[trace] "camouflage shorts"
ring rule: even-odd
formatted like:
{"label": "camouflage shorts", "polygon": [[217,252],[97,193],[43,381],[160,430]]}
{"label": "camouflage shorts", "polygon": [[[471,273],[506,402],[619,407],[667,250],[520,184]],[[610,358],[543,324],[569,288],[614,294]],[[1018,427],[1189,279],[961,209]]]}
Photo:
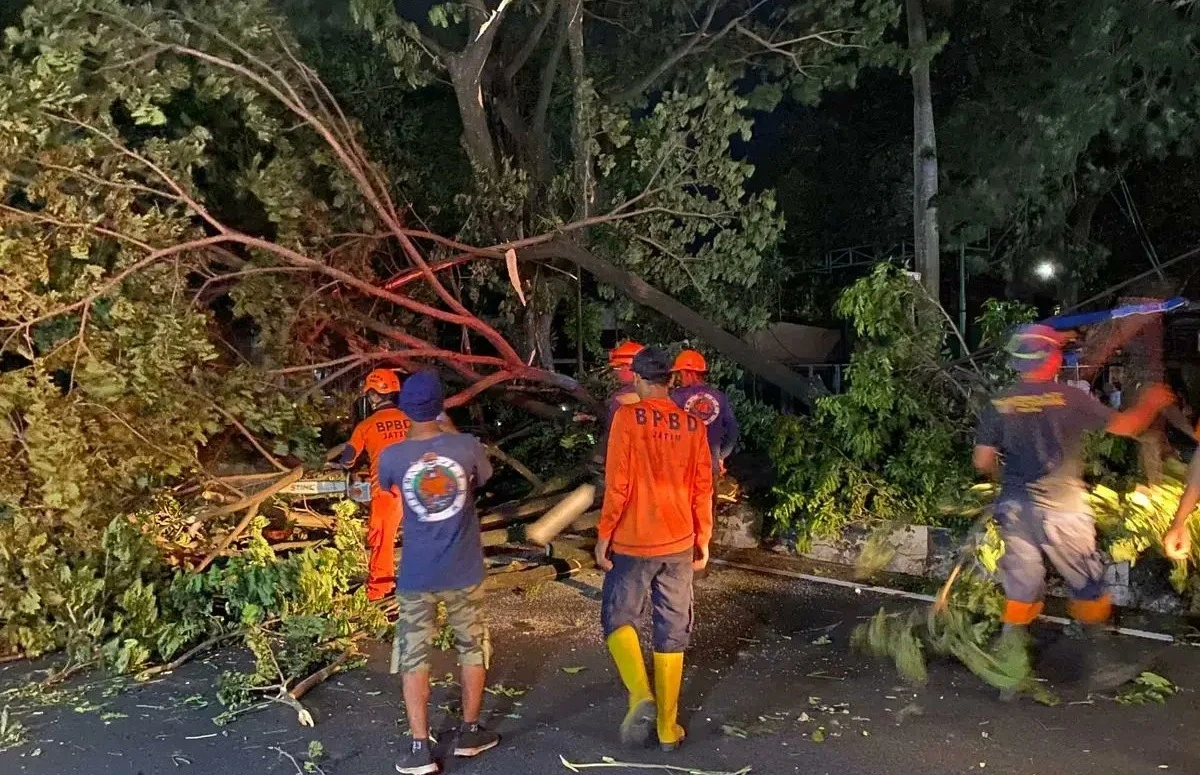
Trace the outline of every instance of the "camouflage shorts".
{"label": "camouflage shorts", "polygon": [[484,627],[480,613],[481,589],[479,585],[465,589],[424,593],[420,592],[397,592],[399,611],[396,635],[401,647],[401,670],[405,673],[428,671],[430,650],[436,635],[437,602],[445,602],[448,622],[455,635],[455,643],[461,665],[478,666],[484,664]]}

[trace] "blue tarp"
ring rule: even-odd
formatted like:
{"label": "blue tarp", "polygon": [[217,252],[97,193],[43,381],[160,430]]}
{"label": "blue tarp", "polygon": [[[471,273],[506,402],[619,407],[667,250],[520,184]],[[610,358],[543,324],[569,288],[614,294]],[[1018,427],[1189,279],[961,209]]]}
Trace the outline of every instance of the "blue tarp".
{"label": "blue tarp", "polygon": [[1161,314],[1174,311],[1187,306],[1189,301],[1181,296],[1159,302],[1129,305],[1108,310],[1096,311],[1056,317],[1046,320],[1045,324],[1059,331],[1064,331],[1135,315]]}

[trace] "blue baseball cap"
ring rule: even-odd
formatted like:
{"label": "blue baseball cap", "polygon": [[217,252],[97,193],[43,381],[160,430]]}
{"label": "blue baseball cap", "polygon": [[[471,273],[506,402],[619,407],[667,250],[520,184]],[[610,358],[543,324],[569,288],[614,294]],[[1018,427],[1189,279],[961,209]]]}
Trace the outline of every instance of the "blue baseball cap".
{"label": "blue baseball cap", "polygon": [[416,373],[404,381],[398,401],[399,408],[414,422],[430,422],[436,420],[443,411],[444,396],[442,383],[436,372],[429,370]]}
{"label": "blue baseball cap", "polygon": [[667,383],[670,377],[672,360],[668,354],[660,348],[654,347],[645,347],[634,356],[631,367],[632,371],[643,379],[650,383],[662,385]]}
{"label": "blue baseball cap", "polygon": [[1029,324],[1019,327],[1005,347],[1010,356],[1009,363],[1014,370],[1024,373],[1034,371],[1043,366],[1047,359],[1056,353],[1060,353],[1066,337],[1060,332],[1048,326],[1040,324]]}

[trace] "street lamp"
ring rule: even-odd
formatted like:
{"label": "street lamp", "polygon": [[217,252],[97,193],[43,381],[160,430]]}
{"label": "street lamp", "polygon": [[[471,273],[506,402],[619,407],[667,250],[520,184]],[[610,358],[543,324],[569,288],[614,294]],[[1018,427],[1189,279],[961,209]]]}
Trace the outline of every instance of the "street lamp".
{"label": "street lamp", "polygon": [[1055,264],[1048,260],[1043,260],[1034,267],[1034,273],[1041,281],[1048,281],[1054,278],[1056,274],[1056,268]]}

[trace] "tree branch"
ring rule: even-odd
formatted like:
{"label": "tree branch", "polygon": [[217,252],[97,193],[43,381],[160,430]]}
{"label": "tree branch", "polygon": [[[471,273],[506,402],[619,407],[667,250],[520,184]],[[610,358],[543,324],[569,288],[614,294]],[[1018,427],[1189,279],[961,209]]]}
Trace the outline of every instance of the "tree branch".
{"label": "tree branch", "polygon": [[804,74],[808,67],[801,61],[802,50],[797,50],[793,47],[806,42],[817,41],[825,45],[837,48],[852,48],[861,49],[866,47],[860,44],[846,43],[835,40],[829,36],[853,34],[853,30],[842,29],[817,32],[780,42],[771,41],[763,37],[739,23],[736,27],[738,33],[751,40],[762,47],[765,51],[783,56],[790,60],[797,71]]}
{"label": "tree branch", "polygon": [[262,446],[255,436],[233,415],[215,402],[209,401],[209,405],[231,423],[272,466],[282,473],[288,473],[291,469],[285,466]]}
{"label": "tree branch", "polygon": [[543,68],[540,79],[540,88],[531,124],[534,138],[544,154],[549,141],[546,137],[546,122],[554,85],[560,60],[568,38],[570,20],[568,14],[562,14],[558,32],[549,57]]}
{"label": "tree branch", "polygon": [[[709,4],[704,18],[695,32],[679,47],[670,53],[649,72],[637,81],[613,96],[614,101],[621,103],[628,102],[640,96],[684,58],[693,52],[703,39],[711,25],[716,13],[726,0],[712,0]],[[728,30],[721,32],[722,37]]]}
{"label": "tree branch", "polygon": [[505,80],[511,82],[519,71],[523,68],[541,40],[558,7],[559,0],[546,0],[541,14],[534,28],[519,51],[510,63],[504,68],[503,75]]}

